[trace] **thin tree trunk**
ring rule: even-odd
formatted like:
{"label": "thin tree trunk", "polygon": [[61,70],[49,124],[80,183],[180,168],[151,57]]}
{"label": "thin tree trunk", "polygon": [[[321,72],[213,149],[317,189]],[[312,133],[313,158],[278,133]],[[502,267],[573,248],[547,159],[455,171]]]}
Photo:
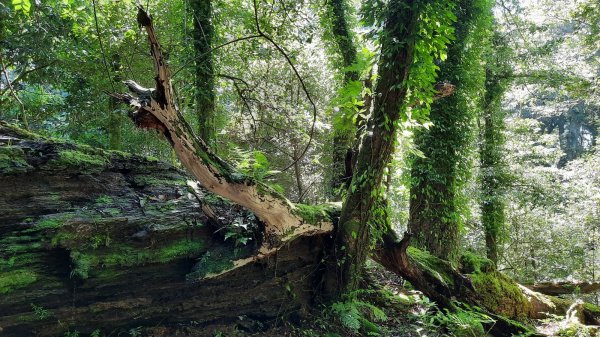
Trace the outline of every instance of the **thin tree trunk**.
{"label": "thin tree trunk", "polygon": [[[377,223],[376,206],[380,200],[380,189],[385,167],[390,163],[397,126],[396,122],[400,117],[401,108],[407,93],[405,85],[414,56],[415,34],[419,15],[417,4],[413,1],[392,0],[386,7],[385,32],[381,44],[382,51],[379,66],[379,78],[375,88],[373,116],[367,123],[367,135],[363,137],[347,198],[344,203],[340,217],[338,238],[345,249],[342,268],[339,291],[346,291],[356,289],[371,242],[371,233],[374,229],[368,227],[373,223]],[[396,46],[399,42],[403,44],[401,49]]]}
{"label": "thin tree trunk", "polygon": [[198,124],[199,136],[210,146],[214,145],[216,135],[215,116],[214,74],[211,47],[214,33],[214,29],[212,23],[212,0],[189,0],[191,11],[193,18],[193,26],[192,35],[194,48],[195,62],[195,67],[194,71],[195,77],[195,110]]}
{"label": "thin tree trunk", "polygon": [[[340,117],[334,117],[338,123],[345,124],[334,128],[333,145],[332,168],[330,180],[331,197],[335,200],[341,200],[341,190],[349,178],[346,164],[348,155],[352,148],[355,138],[355,128],[350,117],[354,114],[354,111],[346,111],[343,107],[336,114]],[[352,32],[347,21],[347,4],[345,0],[332,0],[327,2],[327,13],[328,23],[342,61],[340,65],[342,69],[349,67],[355,63],[357,59],[357,53]],[[343,85],[359,80],[360,74],[356,71],[344,71],[343,76]]]}
{"label": "thin tree trunk", "polygon": [[[120,102],[114,97],[109,97],[108,107],[109,109],[108,134],[109,134],[109,148],[113,150],[120,150],[122,145],[121,122],[122,119],[120,111],[117,110]],[[112,71],[116,74],[114,80],[115,82],[119,83],[122,79],[119,73],[121,68],[120,57],[118,54],[114,54],[112,60]]]}
{"label": "thin tree trunk", "polygon": [[508,63],[505,42],[496,34],[493,41],[486,68],[486,74],[485,93],[483,105],[483,128],[481,132],[480,149],[481,201],[482,222],[485,235],[487,257],[496,263],[499,258],[499,248],[502,243],[501,238],[501,233],[505,226],[505,202],[504,197],[506,181],[505,164],[502,159],[505,140],[503,135],[505,115],[501,107],[501,101],[511,76],[506,75],[511,72]]}

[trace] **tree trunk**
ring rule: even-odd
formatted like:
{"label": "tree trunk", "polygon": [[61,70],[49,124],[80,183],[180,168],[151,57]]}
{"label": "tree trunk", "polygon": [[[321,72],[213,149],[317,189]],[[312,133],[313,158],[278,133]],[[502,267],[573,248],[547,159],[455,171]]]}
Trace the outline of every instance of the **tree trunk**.
{"label": "tree trunk", "polygon": [[503,147],[505,142],[503,134],[504,128],[504,113],[500,104],[508,85],[507,74],[511,70],[508,61],[507,48],[496,32],[488,57],[486,72],[485,92],[482,113],[483,128],[480,132],[480,158],[481,201],[482,222],[485,235],[487,258],[497,263],[499,256],[499,248],[501,244],[501,233],[505,226],[505,199],[506,175],[503,160]]}
{"label": "tree trunk", "polygon": [[[326,14],[328,29],[331,33],[337,48],[338,53],[341,57],[341,64],[339,65],[343,72],[343,86],[347,85],[351,82],[360,80],[360,74],[356,71],[344,70],[357,62],[357,49],[354,42],[353,34],[348,24],[348,5],[345,0],[332,0],[326,2]],[[356,113],[346,108],[341,108],[334,117],[337,123],[343,124],[334,128],[333,145],[332,167],[330,187],[332,199],[337,201],[341,200],[341,191],[344,185],[351,176],[348,176],[348,171],[345,164],[349,151],[351,153],[355,138],[356,128],[352,121],[352,116]]]}
{"label": "tree trunk", "polygon": [[462,216],[460,196],[469,169],[468,162],[469,149],[473,133],[478,100],[481,90],[484,71],[481,60],[489,27],[485,26],[491,21],[491,1],[459,0],[454,10],[457,18],[455,25],[455,40],[448,46],[448,58],[441,63],[439,79],[456,85],[456,94],[438,100],[432,104],[430,115],[431,127],[419,129],[415,137],[415,146],[426,156],[414,158],[411,170],[411,180],[409,220],[408,226],[413,237],[413,244],[445,260],[455,261],[458,253]]}
{"label": "tree trunk", "polygon": [[198,124],[199,136],[210,146],[214,145],[216,135],[215,116],[214,70],[211,49],[214,32],[212,21],[212,0],[189,0],[191,11],[193,18],[193,26],[192,35],[195,59],[195,67],[194,71],[195,79],[194,85],[195,95],[195,110]]}
{"label": "tree trunk", "polygon": [[[298,238],[259,263],[245,265],[226,273],[237,261],[257,254],[261,244],[261,223],[248,211],[200,188],[183,173],[169,165],[140,157],[43,139],[0,123],[0,269],[0,335],[8,337],[55,336],[76,330],[87,335],[97,328],[107,335],[116,335],[138,326],[166,326],[191,322],[204,327],[202,335],[213,336],[211,327],[220,324],[265,324],[283,315],[295,314],[312,300],[325,238],[323,234]],[[250,239],[245,246],[238,237]],[[224,241],[229,232],[236,234]]]}
{"label": "tree trunk", "polygon": [[[113,97],[109,97],[108,107],[109,109],[108,132],[109,136],[109,149],[114,150],[121,150],[122,139],[121,128],[122,113],[118,110],[120,103],[117,99]],[[116,74],[114,78],[114,82],[120,83],[122,79],[120,75],[121,66],[120,55],[115,53],[112,58],[112,71]]]}
{"label": "tree trunk", "polygon": [[386,6],[386,16],[381,46],[382,50],[379,66],[379,77],[375,88],[372,117],[367,124],[367,132],[361,141],[361,146],[357,156],[351,184],[348,190],[348,195],[343,205],[339,223],[339,233],[340,245],[345,248],[342,256],[336,257],[345,262],[342,266],[339,291],[347,291],[356,289],[362,273],[362,269],[371,244],[371,232],[378,230],[369,226],[379,222],[377,205],[381,198],[381,185],[384,169],[389,163],[392,154],[398,119],[407,93],[405,85],[414,56],[415,34],[419,14],[418,5],[412,1],[394,0]]}

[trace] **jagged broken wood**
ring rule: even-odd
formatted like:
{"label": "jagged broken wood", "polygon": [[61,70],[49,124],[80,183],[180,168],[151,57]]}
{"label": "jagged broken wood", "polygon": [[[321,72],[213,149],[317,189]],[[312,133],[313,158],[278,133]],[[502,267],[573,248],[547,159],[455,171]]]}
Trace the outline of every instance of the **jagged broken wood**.
{"label": "jagged broken wood", "polygon": [[152,20],[143,8],[139,7],[137,21],[146,30],[156,74],[154,89],[146,89],[131,80],[126,83],[135,95],[116,93],[109,94],[134,108],[130,116],[138,127],[156,129],[170,142],[181,162],[203,187],[252,211],[264,224],[264,239],[258,255],[247,259],[237,261],[236,266],[251,262],[273,253],[289,241],[299,236],[331,232],[333,228],[332,222],[324,221],[311,223],[303,218],[297,208],[288,200],[264,184],[238,172],[230,165],[213,153],[203,140],[194,136],[192,129],[186,122],[179,111],[174,98],[169,68],[162,54],[159,43],[154,31]]}

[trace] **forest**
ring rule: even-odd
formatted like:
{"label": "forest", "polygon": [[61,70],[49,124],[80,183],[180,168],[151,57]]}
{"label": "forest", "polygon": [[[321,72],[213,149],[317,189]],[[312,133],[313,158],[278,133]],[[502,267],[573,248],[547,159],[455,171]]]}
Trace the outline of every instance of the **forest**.
{"label": "forest", "polygon": [[0,0],[0,336],[118,337],[227,336],[353,337],[358,336],[407,337],[600,336],[600,255],[600,145],[596,144],[600,123],[600,1],[591,0]]}

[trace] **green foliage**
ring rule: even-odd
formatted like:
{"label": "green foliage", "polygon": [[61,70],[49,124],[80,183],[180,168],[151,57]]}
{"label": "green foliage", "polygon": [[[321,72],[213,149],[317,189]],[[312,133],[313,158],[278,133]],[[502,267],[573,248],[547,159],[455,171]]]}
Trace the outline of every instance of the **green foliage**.
{"label": "green foliage", "polygon": [[38,320],[44,320],[51,316],[51,312],[43,307],[35,304],[31,303],[31,307],[34,313],[34,314]]}
{"label": "green foliage", "polygon": [[326,222],[331,220],[330,215],[330,211],[333,206],[326,204],[320,205],[316,205],[294,204],[295,208],[294,212],[303,219],[306,223],[313,224],[318,224],[321,222]]}
{"label": "green foliage", "polygon": [[237,170],[245,175],[253,178],[257,181],[262,181],[266,178],[274,174],[279,173],[279,171],[270,170],[271,164],[265,155],[265,154],[260,151],[248,151],[237,148],[234,148],[233,152]]}
{"label": "green foliage", "polygon": [[492,325],[496,321],[489,316],[470,308],[465,309],[459,308],[454,311],[445,310],[439,311],[432,317],[432,323],[437,327],[445,329],[448,335],[454,337],[480,337],[489,336],[489,335],[483,325]]}
{"label": "green foliage", "polygon": [[379,308],[367,302],[361,301],[351,295],[350,298],[343,302],[336,302],[331,305],[331,310],[339,319],[343,326],[355,332],[363,331],[367,336],[380,336],[381,328],[374,322],[382,322],[387,320],[387,315]]}
{"label": "green foliage", "polygon": [[425,3],[418,22],[418,38],[415,47],[415,61],[411,69],[411,73],[406,85],[409,91],[409,96],[406,101],[408,105],[417,105],[412,109],[407,109],[407,113],[403,117],[405,122],[413,119],[420,123],[427,120],[435,92],[434,85],[438,79],[439,67],[436,63],[447,60],[448,45],[454,38],[455,29],[453,24],[457,19],[454,11],[456,7],[453,1],[433,1]]}
{"label": "green foliage", "polygon": [[235,218],[232,222],[225,226],[224,241],[231,240],[233,241],[235,246],[234,255],[237,254],[239,248],[248,244],[249,241],[253,240],[255,234],[253,230],[255,228],[249,228],[248,223],[256,221],[255,214],[250,214],[246,217],[241,217]]}
{"label": "green foliage", "polygon": [[26,15],[30,14],[31,5],[30,0],[12,0],[12,4],[15,11],[19,12],[20,11]]}
{"label": "green foliage", "polygon": [[68,331],[64,333],[64,337],[79,337],[80,335],[79,331],[76,330],[72,331],[68,330]]}
{"label": "green foliage", "polygon": [[142,333],[141,331],[142,327],[134,327],[136,328],[131,328],[129,331],[129,335],[132,337],[139,337],[143,334]]}

